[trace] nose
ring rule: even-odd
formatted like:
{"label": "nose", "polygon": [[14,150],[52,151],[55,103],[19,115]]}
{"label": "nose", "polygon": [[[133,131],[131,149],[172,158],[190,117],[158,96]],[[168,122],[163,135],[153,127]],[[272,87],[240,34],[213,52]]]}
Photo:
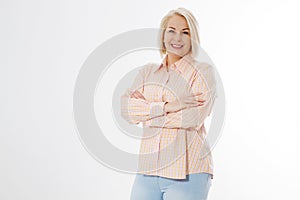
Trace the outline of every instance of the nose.
{"label": "nose", "polygon": [[182,37],[180,32],[176,32],[175,37],[176,42],[177,41],[181,41]]}

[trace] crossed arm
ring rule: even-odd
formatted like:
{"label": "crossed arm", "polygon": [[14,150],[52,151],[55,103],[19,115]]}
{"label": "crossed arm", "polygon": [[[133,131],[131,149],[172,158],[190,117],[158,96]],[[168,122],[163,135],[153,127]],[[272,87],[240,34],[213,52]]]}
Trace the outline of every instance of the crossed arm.
{"label": "crossed arm", "polygon": [[[192,95],[188,97],[183,97],[173,102],[151,102],[145,99],[143,95],[143,88],[131,91],[129,91],[121,97],[121,112],[124,119],[130,123],[137,124],[141,122],[145,122],[145,125],[151,127],[175,128],[184,129],[199,129],[203,124],[206,117],[210,115],[215,98],[215,83],[212,71],[208,69],[205,74],[195,76],[195,77],[191,86]],[[140,78],[141,74],[135,81],[142,85]]]}

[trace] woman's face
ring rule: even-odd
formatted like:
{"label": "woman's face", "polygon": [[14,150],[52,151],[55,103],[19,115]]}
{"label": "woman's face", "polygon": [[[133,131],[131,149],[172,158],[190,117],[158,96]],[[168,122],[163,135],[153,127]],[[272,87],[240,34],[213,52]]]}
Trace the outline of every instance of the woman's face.
{"label": "woman's face", "polygon": [[166,30],[164,34],[164,44],[168,53],[173,55],[182,57],[188,53],[189,53],[191,49],[191,45],[190,32],[186,19],[184,17],[177,15],[173,15],[169,20],[167,24]]}

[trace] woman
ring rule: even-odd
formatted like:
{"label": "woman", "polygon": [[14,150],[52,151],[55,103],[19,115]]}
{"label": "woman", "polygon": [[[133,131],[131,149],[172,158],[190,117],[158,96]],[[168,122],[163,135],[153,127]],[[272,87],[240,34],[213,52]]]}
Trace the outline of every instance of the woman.
{"label": "woman", "polygon": [[204,122],[205,118],[210,115],[215,97],[215,82],[213,68],[206,63],[200,63],[194,59],[198,53],[199,40],[197,22],[191,12],[183,8],[171,11],[161,20],[160,47],[160,54],[165,56],[161,64],[147,63],[139,72],[132,87],[122,97],[122,117],[132,124],[143,123],[143,136],[140,147],[139,168],[131,193],[131,200],[188,200],[207,199],[213,176],[213,165],[210,151],[205,141],[206,133]]}

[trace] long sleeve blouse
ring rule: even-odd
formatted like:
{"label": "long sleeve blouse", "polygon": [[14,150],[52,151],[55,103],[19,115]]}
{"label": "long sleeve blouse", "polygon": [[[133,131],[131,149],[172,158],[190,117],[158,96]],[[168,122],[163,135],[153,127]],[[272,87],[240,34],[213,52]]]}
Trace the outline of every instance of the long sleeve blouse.
{"label": "long sleeve blouse", "polygon": [[[216,86],[213,67],[206,63],[201,63],[197,61],[188,53],[178,61],[167,67],[166,63],[168,54],[165,56],[161,64],[153,63],[148,63],[142,67],[129,90],[122,95],[121,100],[121,113],[124,119],[132,124],[137,124],[142,123],[143,127],[143,136],[141,140],[139,156],[138,173],[142,174],[153,175],[177,179],[185,179],[187,174],[200,173],[209,173],[213,179],[213,162],[211,152],[206,139],[207,133],[204,125],[204,121],[211,113],[216,96]],[[195,107],[186,108],[176,112],[165,113],[164,108],[165,102],[170,102],[183,95],[197,94],[202,93],[201,98],[205,100],[204,105]],[[135,91],[139,91],[146,98],[144,99],[131,97],[129,91]]]}

